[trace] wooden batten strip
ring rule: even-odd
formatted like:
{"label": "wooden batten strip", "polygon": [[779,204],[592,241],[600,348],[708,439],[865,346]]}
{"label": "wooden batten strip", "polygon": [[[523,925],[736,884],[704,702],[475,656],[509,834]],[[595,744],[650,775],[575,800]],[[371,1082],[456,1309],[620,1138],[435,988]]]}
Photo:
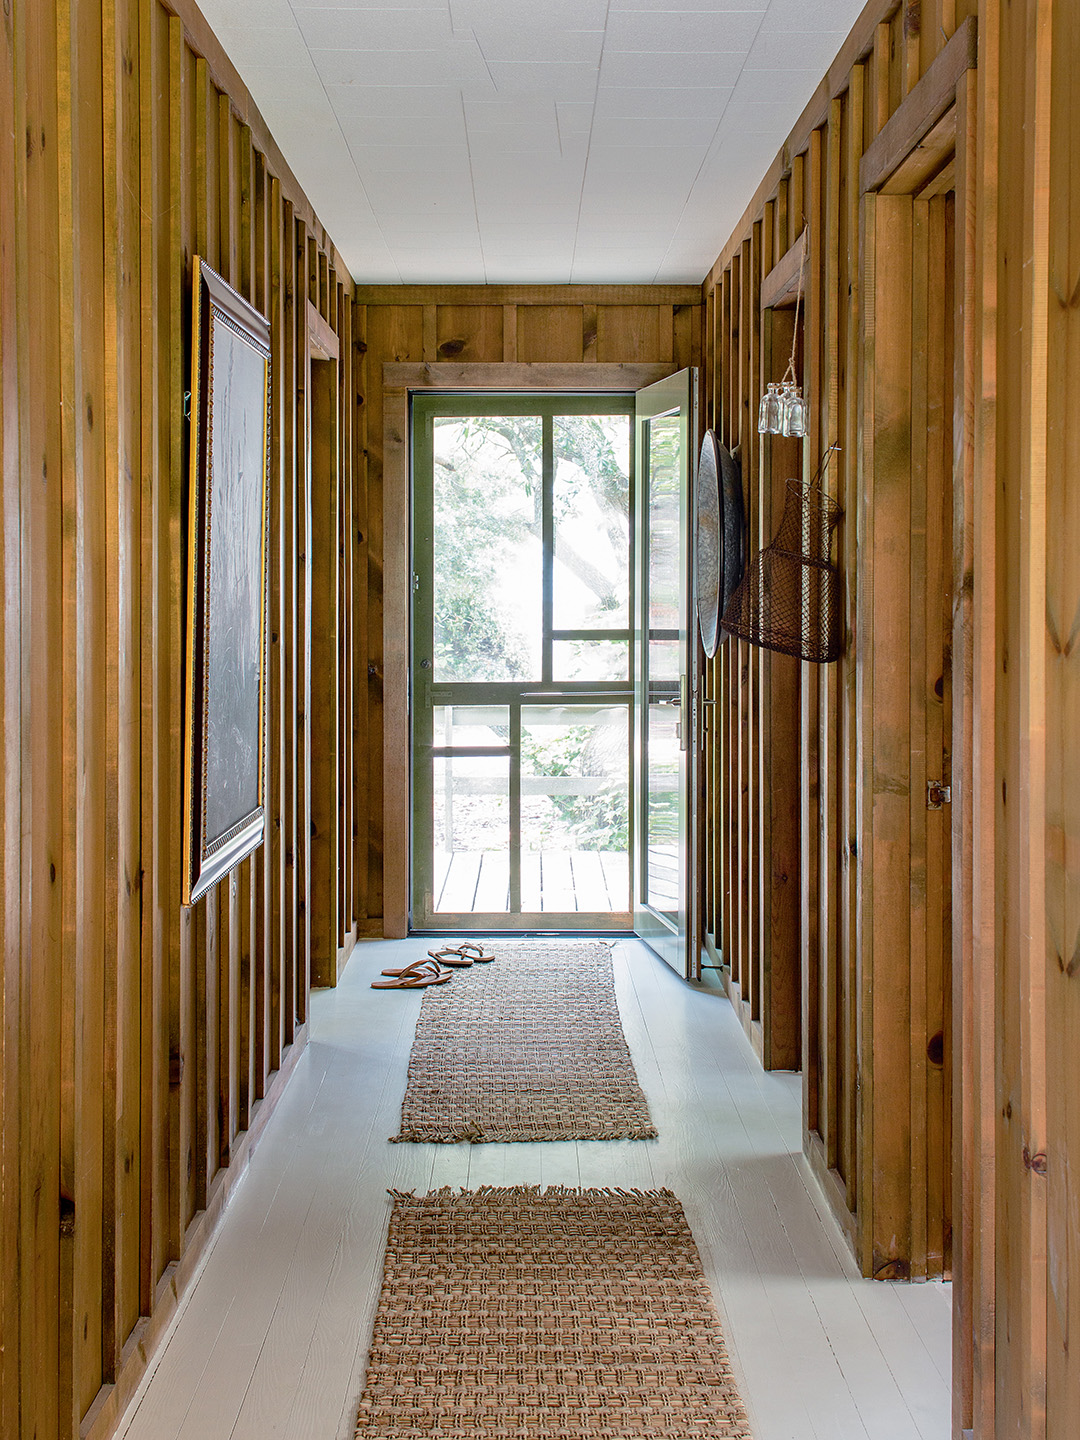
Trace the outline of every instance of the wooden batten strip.
{"label": "wooden batten strip", "polygon": [[927,72],[887,122],[865,152],[860,163],[859,176],[860,189],[864,192],[878,190],[903,161],[907,160],[955,102],[957,82],[962,74],[977,65],[977,23],[974,16],[969,16],[958,29]]}
{"label": "wooden batten strip", "polygon": [[[858,1125],[857,1052],[858,1016],[857,878],[858,768],[857,754],[858,708],[856,645],[859,588],[862,582],[858,563],[860,416],[860,366],[846,364],[840,400],[843,452],[840,469],[844,484],[841,500],[846,516],[841,531],[845,596],[845,628],[849,650],[844,660],[840,772],[841,791],[839,837],[842,848],[842,893],[839,910],[840,943],[838,953],[843,991],[841,1023],[842,1067],[837,1164],[843,1184],[842,1222],[855,1211],[857,1187],[857,1129]],[[861,307],[859,193],[852,181],[862,152],[865,130],[866,65],[853,68],[846,106],[843,145],[844,181],[841,200],[843,247],[840,266],[841,328],[841,355],[850,356],[859,343]]]}
{"label": "wooden batten strip", "polygon": [[804,273],[808,257],[806,249],[806,232],[804,228],[797,239],[767,274],[761,285],[761,310],[796,303],[800,281]]}
{"label": "wooden batten strip", "polygon": [[356,304],[368,306],[450,305],[515,306],[589,305],[608,307],[643,305],[698,305],[701,299],[700,286],[694,285],[371,285],[356,284],[353,295]]}
{"label": "wooden batten strip", "polygon": [[[838,903],[840,889],[839,770],[840,675],[849,658],[820,668],[817,724],[819,731],[820,877],[818,901],[819,948],[821,972],[821,1133],[829,1170],[835,1170],[838,1161],[840,1092],[844,1080],[839,1017],[840,996]],[[843,100],[832,101],[821,156],[824,170],[818,183],[817,209],[823,225],[815,278],[822,297],[818,347],[821,380],[816,388],[820,437],[811,462],[830,445],[841,442],[840,425],[841,358],[840,353],[840,272]],[[821,482],[830,495],[838,494],[843,457],[835,456]],[[832,543],[842,545],[842,536]]]}

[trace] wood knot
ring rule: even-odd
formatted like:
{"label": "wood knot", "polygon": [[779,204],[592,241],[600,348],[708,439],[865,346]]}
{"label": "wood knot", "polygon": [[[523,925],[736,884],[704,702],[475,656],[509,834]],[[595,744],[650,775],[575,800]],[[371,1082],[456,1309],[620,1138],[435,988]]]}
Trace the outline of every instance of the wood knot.
{"label": "wood knot", "polygon": [[909,1277],[909,1267],[906,1261],[898,1257],[894,1257],[884,1261],[876,1267],[873,1273],[873,1279],[884,1281],[906,1281]]}
{"label": "wood knot", "polygon": [[458,357],[462,353],[466,346],[466,341],[463,339],[450,339],[441,343],[438,347],[438,354],[445,359],[450,359]]}
{"label": "wood knot", "polygon": [[1032,1155],[1028,1148],[1025,1144],[1022,1152],[1025,1168],[1043,1177],[1047,1174],[1047,1157],[1045,1152],[1041,1151]]}

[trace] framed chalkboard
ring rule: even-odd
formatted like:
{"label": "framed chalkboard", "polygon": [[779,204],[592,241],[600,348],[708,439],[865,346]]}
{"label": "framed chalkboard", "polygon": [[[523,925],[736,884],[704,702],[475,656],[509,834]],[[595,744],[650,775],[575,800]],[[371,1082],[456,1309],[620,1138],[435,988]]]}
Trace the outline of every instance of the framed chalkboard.
{"label": "framed chalkboard", "polygon": [[185,812],[187,827],[183,901],[191,904],[263,841],[264,828],[266,553],[269,448],[270,335],[268,322],[197,256],[193,272],[190,504],[188,536],[187,665],[185,692]]}

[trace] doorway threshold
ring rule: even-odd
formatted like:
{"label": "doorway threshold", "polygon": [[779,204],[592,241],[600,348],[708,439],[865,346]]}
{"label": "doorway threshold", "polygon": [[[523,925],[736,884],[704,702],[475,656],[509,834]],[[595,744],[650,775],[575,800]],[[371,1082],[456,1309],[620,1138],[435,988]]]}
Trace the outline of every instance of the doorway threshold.
{"label": "doorway threshold", "polygon": [[426,928],[410,928],[409,937],[440,938],[453,934],[475,934],[507,940],[548,938],[563,939],[603,939],[622,940],[632,938],[634,933],[631,929],[532,929],[526,930],[479,927],[474,931],[464,926],[434,929]]}

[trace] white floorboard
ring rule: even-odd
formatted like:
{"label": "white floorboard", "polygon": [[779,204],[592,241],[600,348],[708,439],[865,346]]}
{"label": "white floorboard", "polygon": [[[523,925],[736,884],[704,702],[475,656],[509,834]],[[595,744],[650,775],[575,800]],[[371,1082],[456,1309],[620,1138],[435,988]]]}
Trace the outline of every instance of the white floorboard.
{"label": "white floorboard", "polygon": [[373,992],[368,985],[383,966],[423,955],[431,940],[361,943],[335,991],[315,992],[311,1007],[311,1040],[226,1212],[215,1243],[156,1365],[120,1425],[122,1440],[351,1440],[377,1295],[389,1205],[387,1189],[519,1183],[673,1188],[682,1201],[697,1240],[758,1440],[949,1440],[949,1286],[880,1284],[861,1279],[800,1152],[801,1114],[798,1076],[762,1072],[726,999],[714,992],[685,984],[638,941],[615,945],[616,981],[624,1028],[661,1137],[657,1141],[497,1145],[398,1145],[387,1140],[396,1131],[420,992]]}

